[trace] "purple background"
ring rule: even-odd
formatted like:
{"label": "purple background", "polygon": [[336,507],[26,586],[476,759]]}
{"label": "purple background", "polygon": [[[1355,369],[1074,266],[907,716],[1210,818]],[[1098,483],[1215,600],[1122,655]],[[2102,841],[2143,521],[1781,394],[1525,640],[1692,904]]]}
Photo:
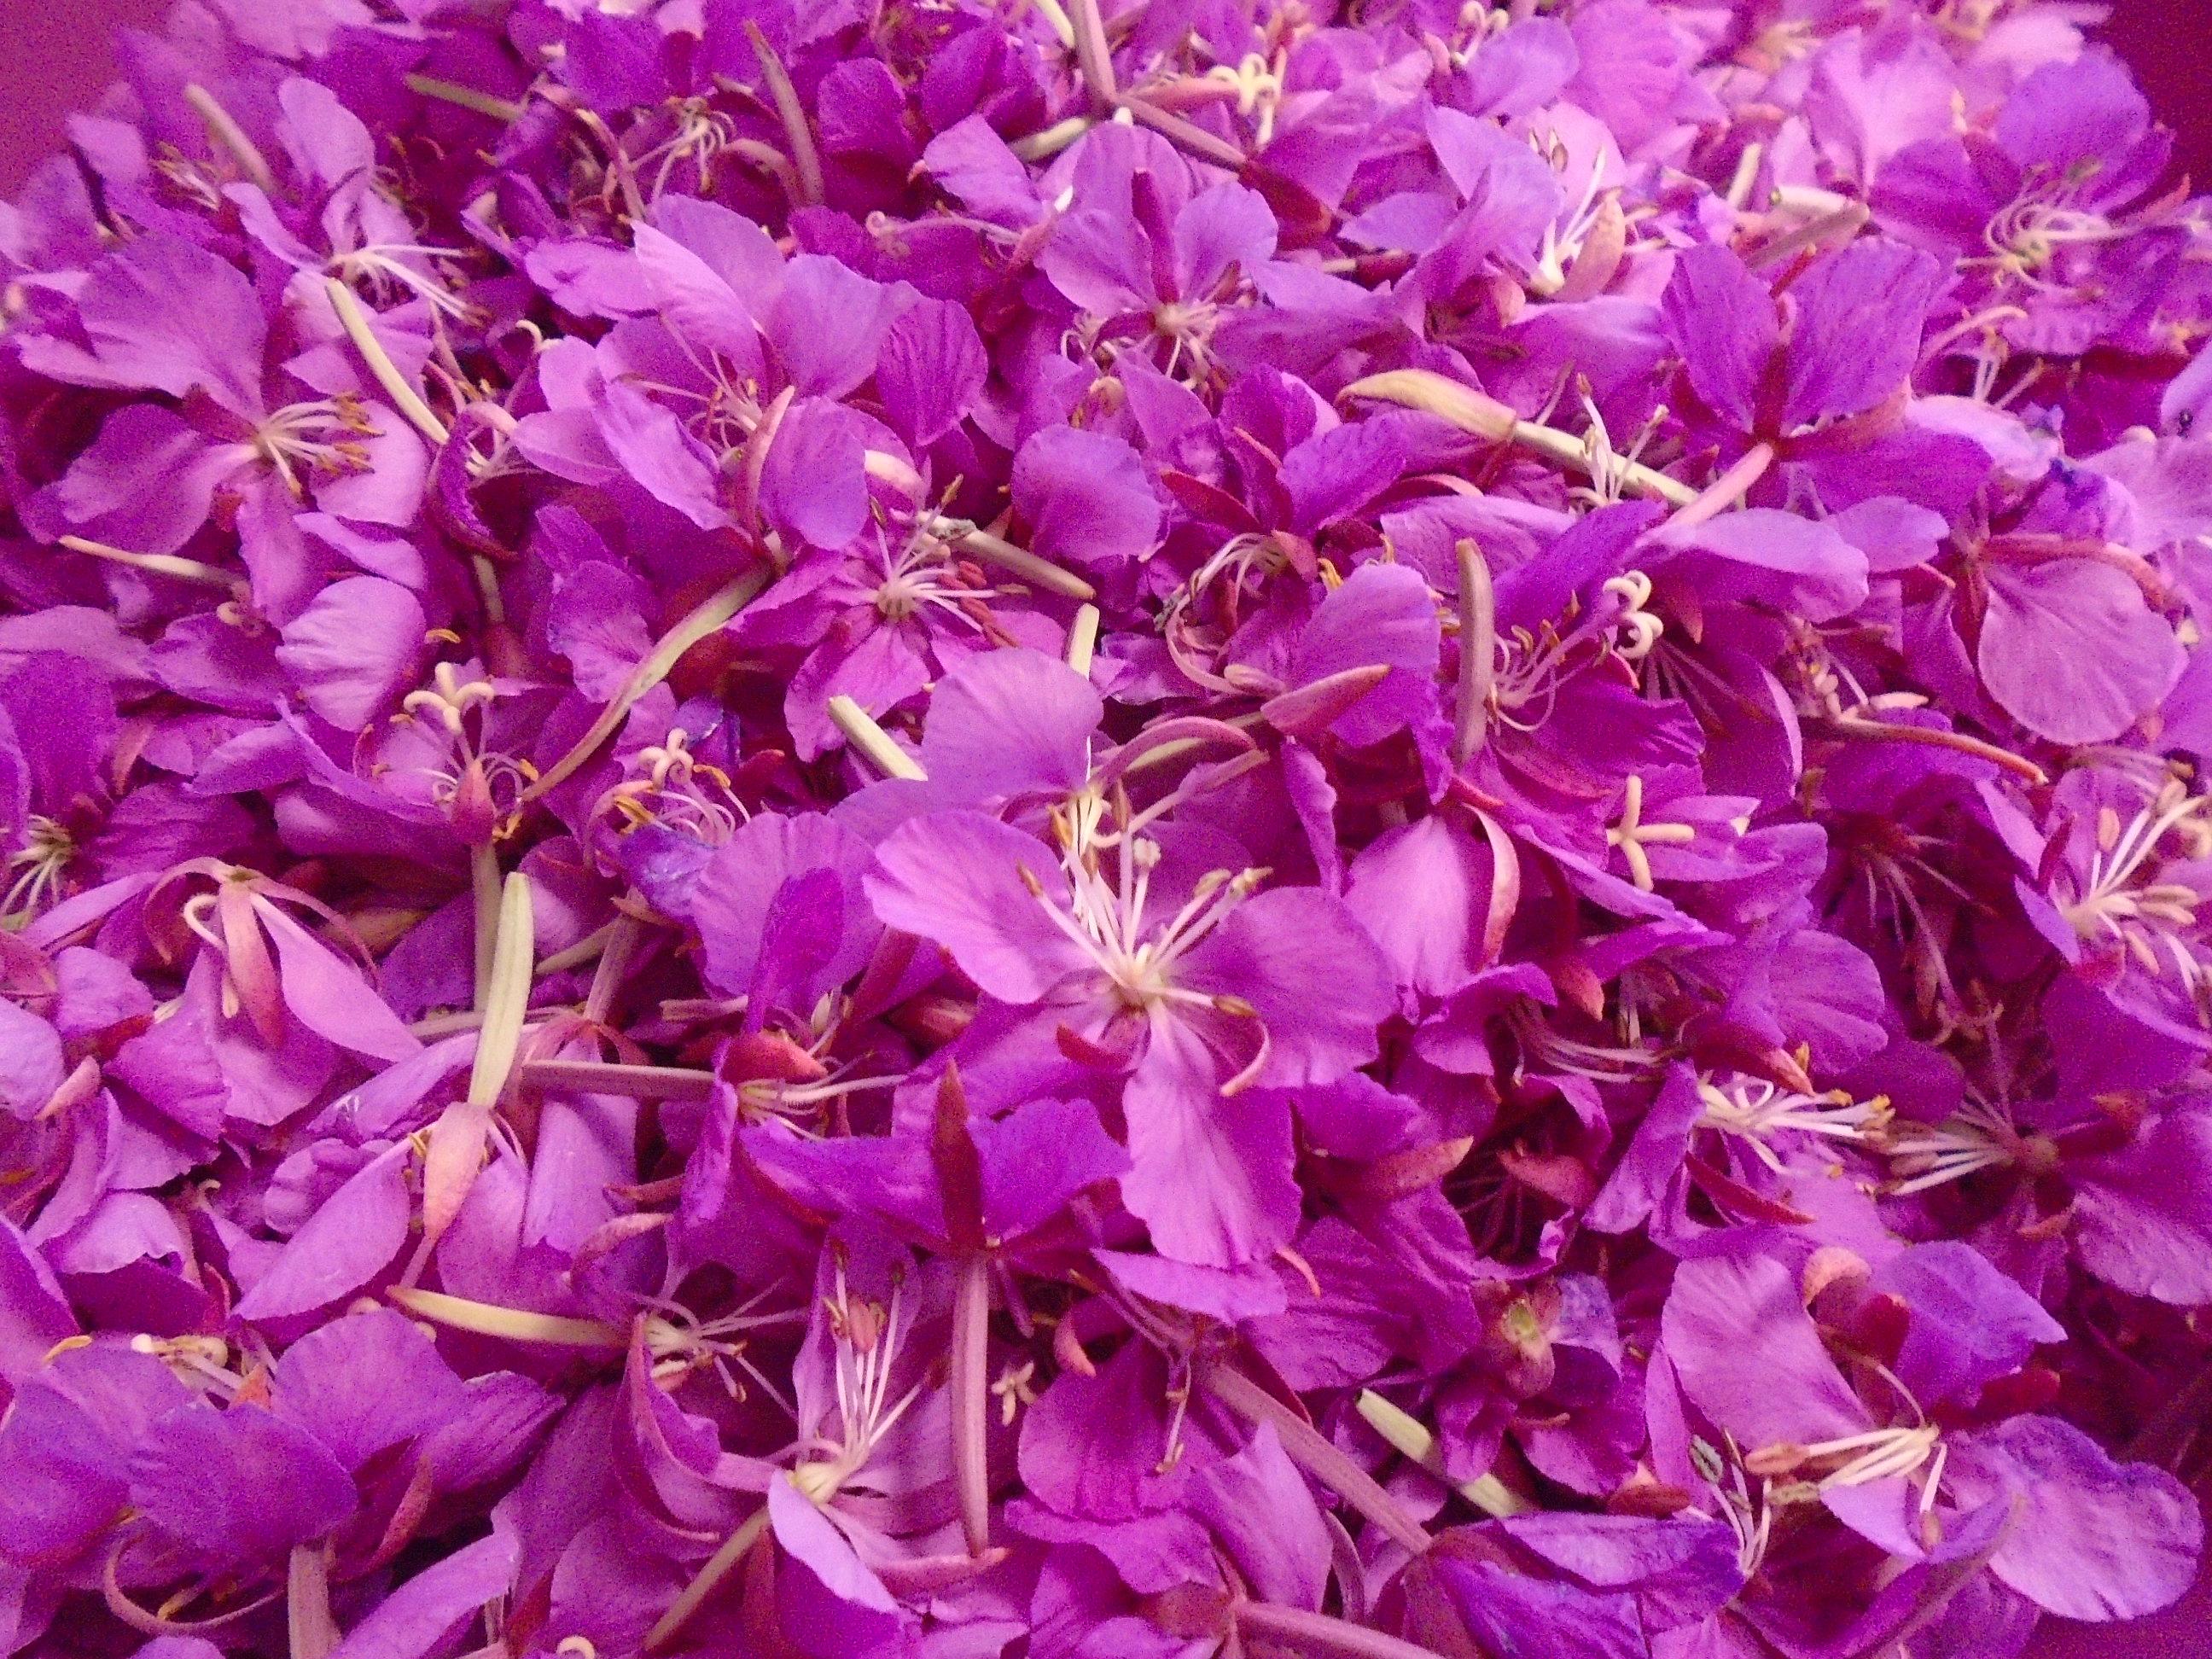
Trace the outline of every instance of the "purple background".
{"label": "purple background", "polygon": [[[112,36],[118,26],[151,24],[166,9],[167,0],[0,0],[0,193],[11,192],[27,168],[59,143],[65,113],[95,99],[112,72]],[[2162,115],[2180,134],[2179,161],[2202,183],[2212,180],[2212,0],[2118,0],[2107,36],[2132,62]],[[2180,1607],[2118,1635],[2103,1627],[2049,1624],[2030,1651],[2031,1659],[2212,1659],[2212,1572],[2208,1574]]]}

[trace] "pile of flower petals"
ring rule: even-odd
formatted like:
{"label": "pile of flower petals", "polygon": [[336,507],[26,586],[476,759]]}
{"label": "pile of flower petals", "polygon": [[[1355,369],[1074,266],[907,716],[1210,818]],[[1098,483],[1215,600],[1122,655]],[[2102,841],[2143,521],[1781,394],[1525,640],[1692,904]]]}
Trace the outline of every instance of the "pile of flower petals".
{"label": "pile of flower petals", "polygon": [[0,220],[0,1632],[10,1653],[289,1659],[1213,1656],[2007,1659],[2043,1618],[2123,1621],[2169,1606],[2197,1572],[2212,1373],[2212,228],[2127,74],[2063,4],[1213,0],[185,0]]}

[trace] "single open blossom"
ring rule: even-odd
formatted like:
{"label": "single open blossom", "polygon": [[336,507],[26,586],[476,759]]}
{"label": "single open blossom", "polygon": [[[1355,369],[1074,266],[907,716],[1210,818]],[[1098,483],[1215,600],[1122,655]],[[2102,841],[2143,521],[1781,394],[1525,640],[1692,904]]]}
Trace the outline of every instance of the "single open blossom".
{"label": "single open blossom", "polygon": [[2141,91],[2064,3],[1212,5],[200,0],[118,45],[122,78],[0,216],[0,1652],[185,1659],[1175,1658],[1540,1653],[1575,1659],[2018,1659],[2045,1617],[2103,1626],[2161,1614],[2200,1577],[2212,1368],[2212,232]]}
{"label": "single open blossom", "polygon": [[[974,981],[1076,1063],[1127,1075],[1121,1096],[1133,1164],[1122,1191],[1170,1255],[1218,1266],[1249,1259],[1286,1241],[1295,1206],[1286,1114],[1271,1088],[1333,1081],[1373,1052],[1373,1028],[1388,1011],[1386,971],[1377,951],[1341,903],[1314,890],[1260,888],[1261,871],[1194,868],[1192,856],[1170,861],[1176,843],[1098,820],[1060,819],[1058,857],[1035,839],[974,811],[944,811],[913,821],[884,842],[868,884],[872,902],[889,924],[938,942]],[[1206,1182],[1189,1182],[1194,1160],[1216,1173]],[[1300,999],[1327,986],[1322,1010]]]}

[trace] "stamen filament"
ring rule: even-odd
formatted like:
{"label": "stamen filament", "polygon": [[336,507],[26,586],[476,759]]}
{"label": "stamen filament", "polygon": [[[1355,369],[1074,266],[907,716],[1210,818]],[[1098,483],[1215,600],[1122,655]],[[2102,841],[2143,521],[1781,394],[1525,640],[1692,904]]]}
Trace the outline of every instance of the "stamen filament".
{"label": "stamen filament", "polygon": [[327,1545],[317,1543],[295,1545],[289,1553],[287,1577],[287,1621],[290,1659],[325,1659],[343,1639],[331,1607]]}
{"label": "stamen filament", "polygon": [[1098,0],[1071,0],[1067,14],[1074,33],[1072,46],[1080,75],[1090,91],[1094,106],[1103,112],[1111,112],[1118,102],[1119,90]]}
{"label": "stamen filament", "polygon": [[796,206],[815,206],[823,200],[824,179],[821,160],[804,106],[785,67],[757,23],[747,19],[745,31],[790,147]]}
{"label": "stamen filament", "polygon": [[471,878],[474,913],[474,1008],[479,1012],[488,1012],[491,997],[502,904],[501,874],[495,848],[489,840],[471,849]]}

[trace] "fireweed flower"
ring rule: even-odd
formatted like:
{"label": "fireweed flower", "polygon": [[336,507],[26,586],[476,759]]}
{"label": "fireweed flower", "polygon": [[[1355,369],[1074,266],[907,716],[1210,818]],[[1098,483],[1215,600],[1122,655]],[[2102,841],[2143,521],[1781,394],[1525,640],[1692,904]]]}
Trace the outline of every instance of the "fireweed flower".
{"label": "fireweed flower", "polygon": [[2105,1622],[2156,1613],[2197,1572],[2212,1280],[2212,864],[2207,233],[2141,93],[2063,5],[1672,8],[1651,0],[1342,10],[1045,0],[1036,7],[208,4],[127,44],[125,81],[0,213],[0,1647],[9,1652],[848,1656],[1561,1653],[1604,1659],[2021,1652],[2042,1615]]}

